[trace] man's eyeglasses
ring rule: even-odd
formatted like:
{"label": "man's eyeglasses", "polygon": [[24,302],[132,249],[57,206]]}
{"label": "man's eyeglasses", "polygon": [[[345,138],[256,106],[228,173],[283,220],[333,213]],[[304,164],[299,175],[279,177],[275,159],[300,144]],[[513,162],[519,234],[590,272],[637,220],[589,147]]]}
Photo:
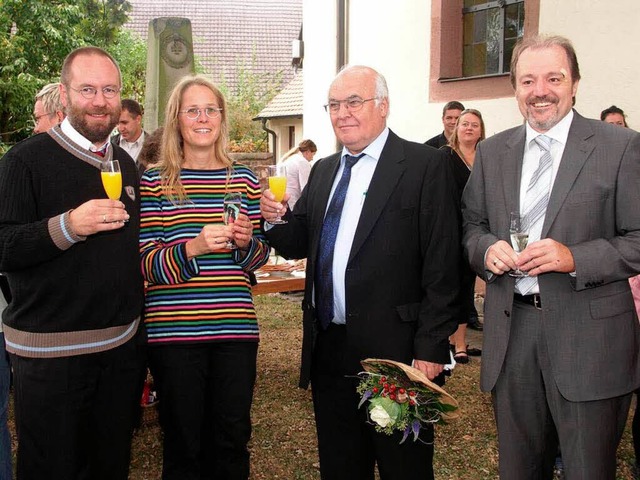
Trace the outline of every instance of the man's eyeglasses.
{"label": "man's eyeglasses", "polygon": [[[80,89],[69,87],[72,90],[81,94],[84,98],[89,99],[93,99],[96,95],[99,90],[93,87],[87,86]],[[122,90],[117,87],[110,86],[100,89],[102,93],[105,98],[110,99],[115,98],[117,94]]]}
{"label": "man's eyeglasses", "polygon": [[357,111],[361,109],[365,103],[373,100],[377,100],[378,97],[374,97],[367,99],[363,99],[359,97],[351,97],[345,100],[331,100],[328,104],[324,105],[324,110],[330,113],[335,113],[339,112],[341,104],[345,103],[345,106],[349,112]]}
{"label": "man's eyeglasses", "polygon": [[50,113],[46,113],[36,116],[34,114],[33,119],[33,123],[36,124],[43,118],[46,117],[51,117],[56,114],[56,112],[52,112]]}
{"label": "man's eyeglasses", "polygon": [[197,120],[203,111],[207,117],[211,119],[215,119],[215,118],[219,117],[223,109],[214,107],[208,107],[203,109],[195,108],[191,108],[178,111],[185,115],[188,119],[193,120]]}

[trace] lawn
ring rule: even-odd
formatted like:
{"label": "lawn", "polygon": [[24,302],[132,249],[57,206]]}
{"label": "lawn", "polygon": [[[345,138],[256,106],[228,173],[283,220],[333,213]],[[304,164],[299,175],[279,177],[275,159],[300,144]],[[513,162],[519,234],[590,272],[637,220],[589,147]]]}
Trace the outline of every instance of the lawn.
{"label": "lawn", "polygon": [[[297,386],[301,336],[299,299],[277,295],[261,295],[256,300],[261,329],[261,340],[258,363],[258,375],[252,415],[254,428],[250,448],[252,456],[252,480],[284,479],[289,480],[319,480],[317,452],[310,391],[301,390]],[[458,366],[445,388],[459,401],[461,414],[459,419],[447,425],[436,427],[436,442],[435,471],[437,480],[472,480],[497,479],[497,456],[496,435],[489,396],[480,392],[478,384],[480,360],[474,356],[470,364]],[[151,413],[146,414],[148,421],[135,433],[130,478],[134,480],[155,480],[161,477],[161,432]],[[633,462],[633,451],[628,428],[618,453],[618,479],[632,479],[630,467]]]}

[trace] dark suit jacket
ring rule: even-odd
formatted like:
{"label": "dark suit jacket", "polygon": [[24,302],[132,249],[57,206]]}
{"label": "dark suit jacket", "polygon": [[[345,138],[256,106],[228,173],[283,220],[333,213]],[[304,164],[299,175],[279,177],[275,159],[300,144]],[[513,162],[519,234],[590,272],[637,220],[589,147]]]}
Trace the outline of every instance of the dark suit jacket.
{"label": "dark suit jacket", "polygon": [[[346,270],[346,317],[351,370],[355,373],[361,370],[359,361],[368,357],[387,358],[409,363],[415,358],[444,364],[449,362],[448,336],[456,329],[459,303],[459,210],[451,171],[441,153],[423,145],[403,140],[390,132],[369,187],[355,235]],[[340,154],[335,154],[316,163],[293,213],[288,211],[285,216],[289,224],[273,226],[267,233],[268,239],[278,252],[289,258],[307,258],[307,265],[303,319],[304,331],[300,386],[306,389],[310,378],[311,357],[317,328],[312,296],[315,265],[320,233],[331,188],[340,162]]]}
{"label": "dark suit jacket", "polygon": [[[640,385],[640,329],[627,279],[640,271],[640,135],[632,130],[608,125],[603,122],[586,119],[575,113],[563,155],[552,190],[541,236],[556,240],[569,248],[575,260],[576,277],[562,273],[546,273],[538,277],[543,310],[542,325],[554,378],[562,395],[571,401],[587,401],[614,397],[628,393]],[[484,342],[481,381],[482,390],[488,391],[493,388],[500,373],[507,349],[515,280],[507,275],[487,277],[484,264],[485,251],[499,239],[509,242],[509,212],[519,210],[520,181],[526,128],[521,126],[496,135],[479,144],[472,173],[463,196],[464,242],[469,261],[476,272],[488,281],[485,302]]]}
{"label": "dark suit jacket", "polygon": [[448,144],[448,141],[444,133],[444,132],[441,133],[431,138],[425,142],[425,144],[437,149],[438,149]]}

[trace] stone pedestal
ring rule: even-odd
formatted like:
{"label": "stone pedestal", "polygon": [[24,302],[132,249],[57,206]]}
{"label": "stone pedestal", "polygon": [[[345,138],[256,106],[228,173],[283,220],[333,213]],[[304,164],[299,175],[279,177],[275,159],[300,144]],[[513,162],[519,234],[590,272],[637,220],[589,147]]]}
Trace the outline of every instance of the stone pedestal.
{"label": "stone pedestal", "polygon": [[144,117],[145,128],[149,133],[164,124],[164,118],[165,110],[170,93],[175,84],[184,76],[195,73],[193,57],[192,33],[190,20],[185,18],[171,17],[163,17],[151,20],[149,26]]}

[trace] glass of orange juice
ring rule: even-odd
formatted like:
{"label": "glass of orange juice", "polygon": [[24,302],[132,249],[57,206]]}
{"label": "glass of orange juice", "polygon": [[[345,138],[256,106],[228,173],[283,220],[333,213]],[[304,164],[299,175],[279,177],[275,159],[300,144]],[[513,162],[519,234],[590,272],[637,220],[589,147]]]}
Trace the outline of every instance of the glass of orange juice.
{"label": "glass of orange juice", "polygon": [[[276,165],[268,165],[268,173],[269,189],[274,196],[276,202],[282,202],[285,194],[287,181],[286,176],[286,166],[281,164]],[[275,220],[268,222],[272,224],[284,224],[288,222],[279,216]]]}
{"label": "glass of orange juice", "polygon": [[120,199],[122,188],[122,179],[120,167],[118,160],[108,160],[101,163],[101,180],[106,193],[109,199],[116,200]]}

